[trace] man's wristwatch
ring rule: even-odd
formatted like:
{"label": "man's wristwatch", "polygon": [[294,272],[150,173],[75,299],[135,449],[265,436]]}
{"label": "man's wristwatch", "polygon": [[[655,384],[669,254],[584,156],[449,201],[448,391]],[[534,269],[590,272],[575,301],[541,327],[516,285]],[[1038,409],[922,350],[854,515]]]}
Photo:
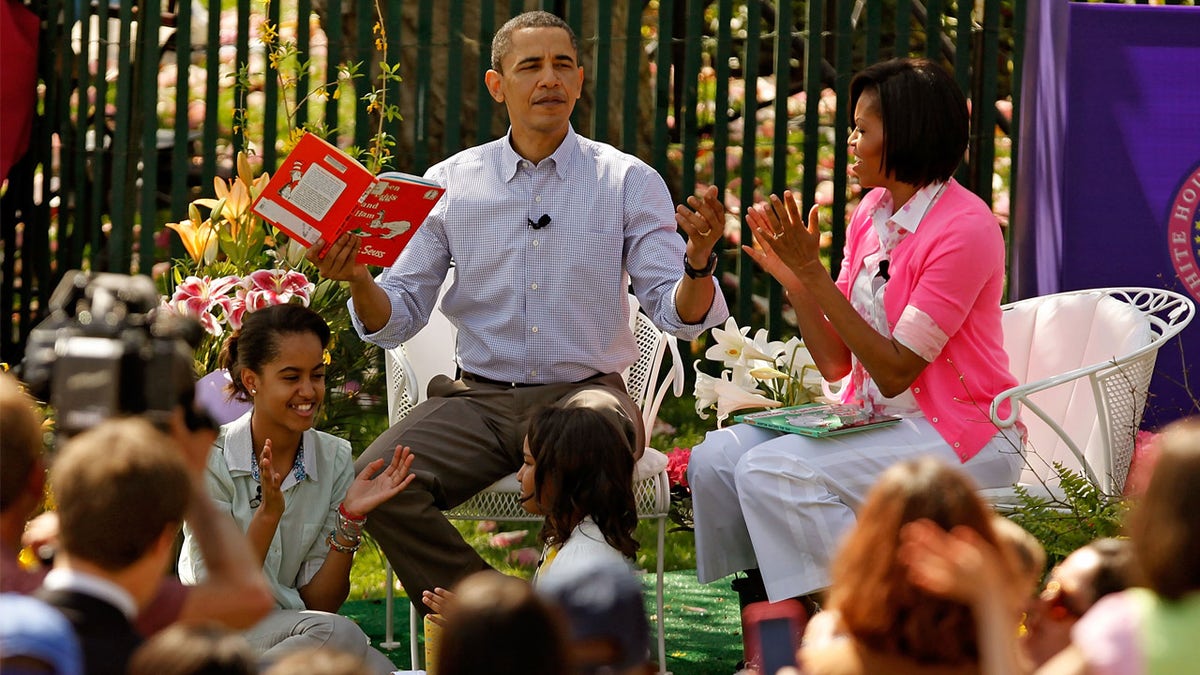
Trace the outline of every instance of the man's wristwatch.
{"label": "man's wristwatch", "polygon": [[714,272],[717,261],[717,254],[714,250],[710,255],[704,267],[700,269],[693,268],[689,263],[686,252],[684,256],[684,270],[687,276],[693,279],[701,278],[711,276]]}

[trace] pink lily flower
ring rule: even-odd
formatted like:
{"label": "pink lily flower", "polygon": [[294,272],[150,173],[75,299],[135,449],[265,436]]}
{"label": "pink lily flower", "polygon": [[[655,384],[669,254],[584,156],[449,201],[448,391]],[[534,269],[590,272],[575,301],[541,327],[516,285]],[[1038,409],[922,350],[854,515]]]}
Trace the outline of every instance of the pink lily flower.
{"label": "pink lily flower", "polygon": [[199,320],[207,332],[219,337],[223,332],[219,318],[229,315],[232,301],[228,293],[237,286],[240,281],[238,277],[231,275],[214,279],[207,276],[203,277],[189,276],[176,288],[170,303],[179,314]]}
{"label": "pink lily flower", "polygon": [[304,306],[308,306],[314,286],[301,272],[273,269],[269,270],[257,270],[242,280],[243,287],[249,291],[247,295],[248,310],[253,311],[262,307],[290,302],[294,298],[299,298]]}

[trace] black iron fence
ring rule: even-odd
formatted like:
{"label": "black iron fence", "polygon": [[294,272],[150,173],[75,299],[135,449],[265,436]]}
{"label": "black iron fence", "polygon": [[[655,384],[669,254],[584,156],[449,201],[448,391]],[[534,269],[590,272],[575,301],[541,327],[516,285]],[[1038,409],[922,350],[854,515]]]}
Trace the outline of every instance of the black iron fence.
{"label": "black iron fence", "polygon": [[[837,266],[848,208],[857,197],[847,181],[848,92],[851,75],[865,64],[897,55],[925,55],[946,63],[972,102],[973,138],[959,179],[1007,216],[1009,166],[1015,165],[1024,7],[1022,0],[776,0],[537,1],[367,0],[46,0],[30,4],[41,20],[38,107],[29,153],[12,170],[0,204],[0,236],[3,246],[0,328],[3,361],[16,361],[59,276],[73,268],[145,273],[183,250],[161,234],[165,223],[185,219],[192,198],[211,195],[214,176],[231,174],[236,152],[249,150],[263,170],[274,172],[291,129],[313,127],[343,146],[367,147],[379,135],[393,140],[391,168],[417,173],[450,153],[503,134],[507,123],[483,84],[493,32],[511,15],[536,7],[563,15],[580,36],[586,90],[573,118],[577,131],[641,156],[665,176],[678,200],[709,183],[723,189],[733,210],[791,186],[809,203],[827,204],[832,224],[831,257]],[[761,320],[777,334],[786,331],[778,288],[756,274],[752,264],[729,245],[723,265],[725,286],[741,323]],[[731,243],[750,238],[744,223],[729,232]],[[403,82],[377,80],[381,67],[397,73]]]}

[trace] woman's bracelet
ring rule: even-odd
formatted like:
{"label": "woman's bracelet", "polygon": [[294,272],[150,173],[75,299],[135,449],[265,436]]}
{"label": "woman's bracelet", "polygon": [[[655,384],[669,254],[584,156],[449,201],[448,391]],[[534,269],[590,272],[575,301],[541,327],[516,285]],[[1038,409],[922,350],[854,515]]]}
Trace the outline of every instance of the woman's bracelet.
{"label": "woman's bracelet", "polygon": [[366,521],[366,515],[353,515],[345,509],[344,502],[341,502],[338,507],[338,513],[342,516],[349,520],[361,523]]}
{"label": "woman's bracelet", "polygon": [[344,540],[355,541],[360,539],[362,535],[361,529],[347,528],[343,523],[339,522],[335,525],[335,530]]}
{"label": "woman's bracelet", "polygon": [[365,517],[355,520],[346,517],[339,508],[336,519],[336,525],[338,532],[344,535],[346,539],[356,539],[361,537],[365,521]]}
{"label": "woman's bracelet", "polygon": [[329,547],[341,553],[354,554],[359,548],[361,544],[361,539],[350,537],[346,539],[353,539],[354,543],[349,546],[342,545],[337,539],[335,530],[331,530],[327,536],[326,542]]}

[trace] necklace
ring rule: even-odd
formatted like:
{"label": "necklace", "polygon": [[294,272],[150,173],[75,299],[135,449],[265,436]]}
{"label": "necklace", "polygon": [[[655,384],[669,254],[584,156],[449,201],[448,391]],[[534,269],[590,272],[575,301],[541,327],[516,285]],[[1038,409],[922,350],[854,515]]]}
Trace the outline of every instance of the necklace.
{"label": "necklace", "polygon": [[[256,483],[256,495],[249,500],[249,505],[252,510],[258,509],[262,502],[262,490],[259,464],[258,459],[252,448],[251,453],[251,474],[253,479]],[[291,471],[297,482],[305,480],[307,476],[303,461],[304,453],[303,435],[295,457]]]}

